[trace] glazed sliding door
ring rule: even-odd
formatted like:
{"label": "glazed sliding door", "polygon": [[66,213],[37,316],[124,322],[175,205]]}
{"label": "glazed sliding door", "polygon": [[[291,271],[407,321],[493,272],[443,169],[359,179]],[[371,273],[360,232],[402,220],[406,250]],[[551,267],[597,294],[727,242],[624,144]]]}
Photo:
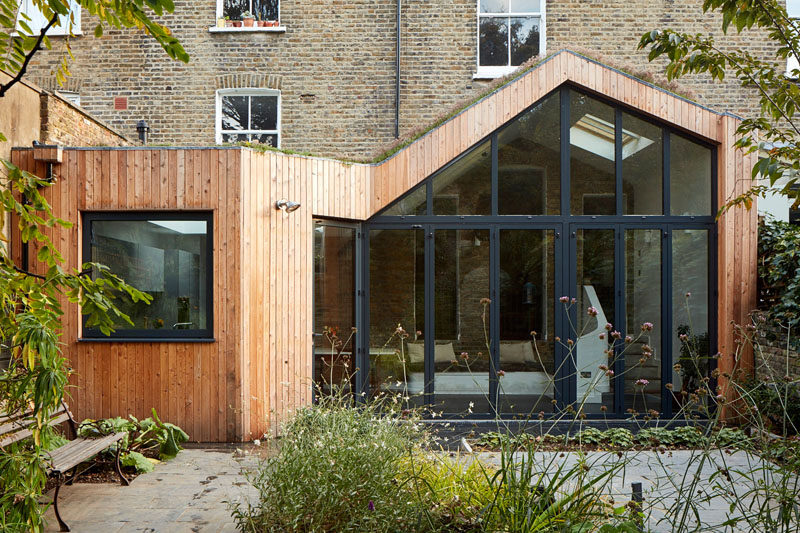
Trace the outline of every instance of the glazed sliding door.
{"label": "glazed sliding door", "polygon": [[540,412],[553,413],[555,393],[555,362],[556,264],[555,229],[499,229],[499,262],[497,304],[499,308],[499,375],[497,381],[497,408],[500,413],[524,416],[534,416]]}
{"label": "glazed sliding door", "polygon": [[435,229],[434,234],[434,272],[433,295],[435,341],[433,347],[432,361],[434,370],[433,392],[435,409],[444,413],[469,415],[475,413],[488,414],[493,412],[489,383],[495,369],[490,350],[492,331],[490,320],[491,307],[490,300],[493,273],[490,264],[492,243],[489,228],[464,229]]}

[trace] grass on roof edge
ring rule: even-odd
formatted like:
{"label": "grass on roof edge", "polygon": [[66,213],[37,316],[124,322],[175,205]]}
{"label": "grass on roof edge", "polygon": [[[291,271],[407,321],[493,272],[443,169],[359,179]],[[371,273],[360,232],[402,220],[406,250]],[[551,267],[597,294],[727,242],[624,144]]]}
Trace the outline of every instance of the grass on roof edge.
{"label": "grass on roof edge", "polygon": [[259,143],[243,142],[234,143],[228,145],[246,147],[261,153],[271,152],[308,157],[315,157],[333,159],[346,164],[378,164],[390,158],[401,150],[495,92],[514,82],[561,52],[571,53],[614,69],[695,103],[696,95],[690,90],[673,81],[668,80],[640,67],[620,63],[611,58],[578,47],[559,50],[543,57],[539,56],[531,58],[509,74],[491,81],[476,94],[463,99],[441,114],[437,119],[423,127],[411,130],[399,138],[388,143],[384,143],[375,156],[361,159],[333,156],[324,156],[312,153],[278,148]]}

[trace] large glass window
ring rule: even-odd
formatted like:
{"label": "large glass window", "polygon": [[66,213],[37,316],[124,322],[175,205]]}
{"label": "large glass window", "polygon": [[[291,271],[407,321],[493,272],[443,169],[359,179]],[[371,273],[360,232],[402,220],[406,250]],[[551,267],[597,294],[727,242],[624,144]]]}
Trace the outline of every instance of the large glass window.
{"label": "large glass window", "polygon": [[544,0],[478,0],[478,75],[482,77],[495,77],[505,75],[532,57],[540,55],[544,50]]}
{"label": "large glass window", "polygon": [[[679,408],[709,371],[708,354],[714,334],[709,315],[710,262],[709,239],[714,228],[712,185],[714,149],[580,91],[565,86],[532,105],[366,223],[369,235],[370,390],[403,392],[449,414],[519,417],[545,416],[573,404],[589,417],[626,417]],[[679,401],[669,401],[667,383],[673,383]],[[703,354],[698,362],[688,360],[689,347]],[[384,342],[401,325],[403,338]]]}
{"label": "large glass window", "polygon": [[355,229],[316,220],[314,228],[314,373],[316,392],[325,394],[337,387],[348,390],[355,372]]}
{"label": "large glass window", "polygon": [[[131,213],[99,213],[84,215],[84,260],[105,265],[114,273],[136,288],[152,296],[152,303],[135,302],[123,295],[116,301],[119,308],[132,319],[133,325],[120,320],[115,323],[113,337],[152,338],[212,338],[212,214],[160,213],[135,214]],[[102,337],[102,333],[91,328],[84,328],[84,337]]]}
{"label": "large glass window", "polygon": [[217,132],[217,143],[250,142],[259,143],[274,147],[280,147],[280,91],[269,89],[239,89],[218,91]]}

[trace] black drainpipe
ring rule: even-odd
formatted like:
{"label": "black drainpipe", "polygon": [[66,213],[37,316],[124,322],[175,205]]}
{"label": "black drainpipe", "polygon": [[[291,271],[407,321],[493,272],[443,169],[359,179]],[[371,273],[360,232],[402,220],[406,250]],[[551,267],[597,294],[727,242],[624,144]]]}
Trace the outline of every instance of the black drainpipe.
{"label": "black drainpipe", "polygon": [[400,101],[400,70],[401,22],[401,0],[397,0],[396,25],[396,73],[395,96],[395,138],[399,140]]}

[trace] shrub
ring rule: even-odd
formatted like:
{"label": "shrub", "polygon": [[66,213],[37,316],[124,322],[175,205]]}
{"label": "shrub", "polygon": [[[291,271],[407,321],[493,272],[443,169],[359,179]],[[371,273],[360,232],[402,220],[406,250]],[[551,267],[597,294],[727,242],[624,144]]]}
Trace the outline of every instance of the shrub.
{"label": "shrub", "polygon": [[747,398],[747,402],[757,408],[771,430],[781,434],[796,435],[800,429],[800,383],[770,383],[750,381],[743,385],[743,395]]}
{"label": "shrub", "polygon": [[759,254],[758,265],[759,285],[761,301],[760,306],[766,309],[769,317],[773,320],[796,331],[800,325],[800,274],[800,227],[773,219],[769,219],[759,227]]}
{"label": "shrub", "polygon": [[656,446],[663,445],[667,446],[675,444],[675,437],[674,432],[665,428],[644,428],[639,431],[636,436],[636,439],[639,444],[647,446]]}
{"label": "shrub", "polygon": [[589,427],[585,428],[576,435],[570,437],[570,441],[580,444],[600,444],[603,442],[604,436],[603,432],[596,428]]}
{"label": "shrub", "polygon": [[691,426],[683,426],[672,429],[674,444],[686,446],[692,448],[701,448],[705,446],[707,442],[707,438],[703,433],[701,427]]}
{"label": "shrub", "polygon": [[379,406],[352,407],[342,398],[322,398],[320,404],[299,409],[284,427],[277,453],[263,461],[247,478],[259,492],[257,503],[237,504],[231,509],[239,530],[257,532],[310,531],[396,531],[410,528],[423,520],[414,493],[414,485],[397,465],[419,445],[421,433],[416,425],[392,413],[381,413]]}
{"label": "shrub", "polygon": [[613,428],[605,431],[603,435],[604,440],[609,444],[613,446],[627,448],[632,446],[634,442],[634,437],[631,431],[625,428]]}

